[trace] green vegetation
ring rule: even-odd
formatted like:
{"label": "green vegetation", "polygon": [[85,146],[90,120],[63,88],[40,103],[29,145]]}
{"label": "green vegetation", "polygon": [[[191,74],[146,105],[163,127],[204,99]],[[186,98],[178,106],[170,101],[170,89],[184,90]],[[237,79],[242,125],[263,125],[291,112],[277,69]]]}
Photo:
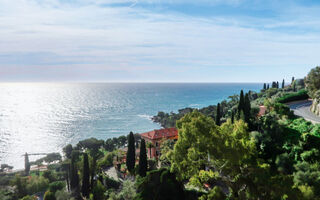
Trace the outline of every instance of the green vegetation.
{"label": "green vegetation", "polygon": [[133,172],[135,165],[135,142],[134,137],[132,132],[130,132],[128,139],[128,147],[126,159],[126,164],[127,168],[129,171],[129,172],[133,173]]}
{"label": "green vegetation", "polygon": [[147,170],[148,168],[147,163],[148,165],[147,161],[147,157],[145,141],[143,138],[141,141],[140,147],[139,164],[139,175],[143,177],[146,176]]}
{"label": "green vegetation", "polygon": [[278,97],[278,102],[281,103],[286,103],[294,101],[305,100],[309,98],[308,93],[305,89],[303,89],[297,92],[289,93],[279,98]]}
{"label": "green vegetation", "polygon": [[[210,106],[200,109],[185,108],[176,113],[166,113],[160,112],[153,118],[165,127],[174,126],[178,129],[179,137],[177,141],[169,140],[161,140],[159,160],[148,159],[146,150],[154,147],[151,143],[147,143],[136,134],[131,133],[127,136],[122,136],[104,141],[91,138],[81,141],[76,146],[68,145],[63,149],[64,159],[58,154],[49,154],[45,157],[34,162],[29,162],[26,156],[26,170],[20,173],[4,173],[12,168],[7,165],[1,165],[0,188],[0,199],[6,200],[33,199],[38,195],[44,195],[44,199],[63,200],[71,199],[110,200],[174,200],[178,199],[195,200],[254,200],[258,199],[279,200],[289,199],[310,200],[320,200],[320,124],[313,124],[301,118],[296,117],[285,103],[307,98],[307,94],[313,95],[316,90],[318,67],[306,77],[306,89],[303,80],[293,78],[291,85],[285,86],[284,80],[280,89],[278,81],[274,81],[271,89],[268,84],[263,84],[263,89],[258,93],[250,91],[229,97],[229,101],[220,102],[217,106]],[[44,162],[53,163],[54,160],[59,162],[49,165],[46,171],[30,171],[30,165],[40,165]],[[108,170],[114,166],[117,170],[118,178],[109,177]],[[136,165],[136,158],[135,151],[140,147],[139,165]],[[266,113],[258,116],[259,108],[262,104],[266,109]]]}

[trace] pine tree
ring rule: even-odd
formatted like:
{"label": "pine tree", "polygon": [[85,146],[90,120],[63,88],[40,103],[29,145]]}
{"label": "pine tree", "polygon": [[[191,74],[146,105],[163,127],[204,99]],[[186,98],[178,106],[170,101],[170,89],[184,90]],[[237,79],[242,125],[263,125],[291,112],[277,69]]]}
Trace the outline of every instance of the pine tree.
{"label": "pine tree", "polygon": [[85,153],[83,155],[83,171],[82,176],[83,174],[82,181],[82,193],[83,197],[88,197],[89,195],[90,182],[90,178],[89,173],[90,173],[89,168],[88,155],[89,154]]}
{"label": "pine tree", "polygon": [[146,176],[147,168],[147,159],[146,146],[145,141],[143,138],[141,141],[140,148],[139,165],[139,175],[142,177]]}
{"label": "pine tree", "polygon": [[29,158],[27,153],[25,153],[25,172],[26,176],[28,176],[30,171],[30,165]]}
{"label": "pine tree", "polygon": [[242,110],[243,112],[244,106],[244,95],[243,90],[241,90],[240,95],[240,97],[238,107],[238,114],[237,118],[240,119],[240,114]]}
{"label": "pine tree", "polygon": [[216,121],[216,125],[220,126],[221,122],[220,119],[221,119],[220,104],[219,102],[217,105],[216,117],[215,120]]}
{"label": "pine tree", "polygon": [[132,132],[131,131],[128,137],[128,147],[126,159],[126,163],[127,169],[128,169],[130,173],[134,173],[133,172],[135,165],[135,141],[134,136]]}
{"label": "pine tree", "polygon": [[283,78],[282,84],[282,88],[286,87],[285,86],[285,80]]}
{"label": "pine tree", "polygon": [[243,112],[244,114],[245,122],[249,124],[250,120],[251,110],[251,105],[248,93],[246,93],[244,100],[244,108]]}
{"label": "pine tree", "polygon": [[264,83],[263,88],[263,90],[266,90],[266,83]]}

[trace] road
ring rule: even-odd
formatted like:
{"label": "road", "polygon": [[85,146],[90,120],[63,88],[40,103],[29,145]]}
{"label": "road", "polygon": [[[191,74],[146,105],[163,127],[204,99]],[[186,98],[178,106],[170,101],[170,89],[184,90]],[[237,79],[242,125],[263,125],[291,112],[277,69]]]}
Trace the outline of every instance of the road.
{"label": "road", "polygon": [[316,115],[312,112],[310,111],[310,107],[312,103],[312,101],[311,100],[307,100],[305,101],[293,102],[288,104],[288,105],[292,111],[293,110],[295,115],[302,117],[308,121],[310,121],[313,123],[320,123],[320,117]]}

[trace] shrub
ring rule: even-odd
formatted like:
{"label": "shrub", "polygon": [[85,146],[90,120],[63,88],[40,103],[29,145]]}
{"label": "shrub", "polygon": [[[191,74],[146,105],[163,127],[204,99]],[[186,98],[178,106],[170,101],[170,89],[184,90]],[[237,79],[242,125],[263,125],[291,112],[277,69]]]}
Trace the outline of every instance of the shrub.
{"label": "shrub", "polygon": [[56,200],[54,193],[50,191],[46,191],[44,196],[44,200]]}
{"label": "shrub", "polygon": [[64,181],[55,181],[57,182],[53,182],[49,184],[49,190],[54,193],[59,190],[63,190],[61,189],[65,188],[66,185]]}

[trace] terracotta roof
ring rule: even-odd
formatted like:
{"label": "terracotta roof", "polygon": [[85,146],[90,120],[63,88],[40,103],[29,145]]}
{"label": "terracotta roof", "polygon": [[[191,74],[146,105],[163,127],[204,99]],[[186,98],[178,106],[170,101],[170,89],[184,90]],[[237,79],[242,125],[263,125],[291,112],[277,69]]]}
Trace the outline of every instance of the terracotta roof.
{"label": "terracotta roof", "polygon": [[164,129],[154,130],[149,132],[143,133],[141,133],[141,136],[145,138],[152,139],[158,139],[172,137],[178,136],[178,130],[175,128],[166,128]]}

